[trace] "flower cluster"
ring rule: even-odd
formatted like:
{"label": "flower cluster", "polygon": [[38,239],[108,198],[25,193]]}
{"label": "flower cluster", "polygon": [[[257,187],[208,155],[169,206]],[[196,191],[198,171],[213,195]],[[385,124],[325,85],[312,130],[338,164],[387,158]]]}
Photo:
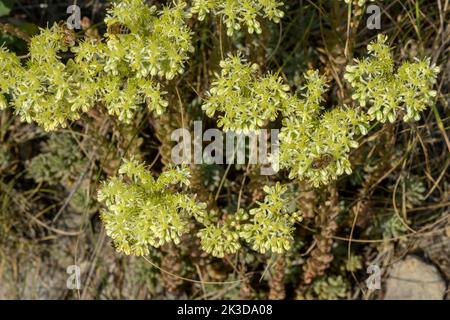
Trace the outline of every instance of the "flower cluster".
{"label": "flower cluster", "polygon": [[181,2],[171,7],[166,7],[159,11],[154,7],[148,7],[143,0],[125,0],[114,4],[105,19],[108,29],[105,43],[82,42],[78,47],[73,48],[77,55],[74,60],[82,66],[86,76],[95,81],[100,101],[104,102],[110,114],[118,116],[119,120],[128,123],[140,106],[146,102],[150,110],[160,115],[169,104],[163,98],[163,94],[158,83],[153,79],[157,76],[171,80],[177,74],[182,73],[184,64],[188,58],[188,54],[194,50],[191,44],[191,33],[184,20],[186,16],[184,9],[186,4]]}
{"label": "flower cluster", "polygon": [[18,58],[15,54],[11,53],[5,48],[2,46],[0,46],[0,72],[2,76],[0,78],[0,110],[6,109],[7,105],[7,100],[5,95],[9,94],[10,88],[15,86],[16,82],[16,75],[20,69],[20,62]]}
{"label": "flower cluster", "polygon": [[200,230],[197,234],[200,239],[203,250],[212,255],[219,258],[224,257],[225,254],[232,254],[237,252],[241,248],[239,231],[242,229],[242,225],[248,218],[248,214],[243,210],[241,209],[233,215],[227,215],[226,218],[219,222],[215,220],[209,221],[206,223],[204,228]]}
{"label": "flower cluster", "polygon": [[269,121],[275,120],[281,110],[283,110],[288,99],[289,86],[283,84],[282,79],[276,75],[270,74],[262,76],[258,76],[258,65],[249,63],[239,55],[229,55],[226,60],[221,61],[220,65],[222,69],[221,74],[213,83],[203,108],[208,116],[212,117],[218,112],[218,126],[224,128],[224,130],[232,130],[238,132],[246,132],[260,128]]}
{"label": "flower cluster", "polygon": [[189,172],[184,168],[170,168],[155,179],[142,163],[135,161],[125,161],[119,170],[119,176],[113,177],[104,183],[98,194],[98,200],[106,204],[106,209],[100,213],[105,226],[107,234],[113,239],[117,250],[126,254],[143,255],[149,254],[149,246],[158,247],[168,242],[179,243],[181,235],[189,230],[188,225],[191,217],[202,216],[204,205],[185,194],[177,192],[171,190],[170,185],[189,185]]}
{"label": "flower cluster", "polygon": [[297,178],[306,181],[317,187],[321,185],[328,184],[330,181],[335,180],[344,173],[349,174],[352,172],[350,163],[348,159],[351,148],[359,147],[355,137],[359,134],[367,132],[367,123],[363,114],[354,109],[345,107],[341,108],[336,108],[323,114],[321,118],[311,123],[304,123],[300,120],[292,117],[285,120],[286,126],[282,128],[280,135],[280,150],[278,160],[281,168],[286,168],[290,170],[289,178]]}
{"label": "flower cluster", "polygon": [[288,188],[277,183],[274,187],[265,186],[264,190],[267,194],[263,203],[258,203],[259,207],[252,209],[248,214],[243,208],[232,214],[221,217],[214,211],[209,212],[205,210],[205,204],[197,202],[194,197],[181,192],[175,192],[171,186],[178,185],[189,185],[189,172],[184,168],[170,168],[155,179],[142,163],[135,161],[126,161],[119,169],[119,175],[111,178],[104,183],[98,193],[98,200],[104,203],[106,208],[101,212],[101,217],[105,225],[106,232],[114,241],[117,250],[126,254],[141,255],[149,255],[149,246],[158,247],[168,242],[179,243],[182,235],[188,231],[193,218],[203,226],[196,234],[200,239],[203,250],[216,257],[222,257],[226,254],[236,253],[241,247],[240,239],[244,239],[256,250],[262,253],[269,251],[280,253],[290,249],[295,222],[302,221],[299,212],[293,212],[287,204],[285,193]]}
{"label": "flower cluster", "polygon": [[304,92],[301,99],[292,96],[290,107],[284,112],[283,126],[280,133],[280,148],[277,160],[281,168],[290,169],[289,177],[306,181],[315,186],[326,184],[336,179],[344,173],[351,174],[351,166],[348,159],[351,148],[357,148],[356,135],[367,133],[367,116],[355,109],[345,107],[337,107],[320,115],[322,97],[327,87],[325,78],[319,75],[317,71],[308,71],[305,76],[306,84],[303,88]]}
{"label": "flower cluster", "polygon": [[22,120],[28,122],[35,121],[47,131],[66,126],[68,120],[78,120],[80,111],[86,111],[85,104],[92,105],[94,96],[85,95],[87,103],[73,103],[82,101],[83,97],[77,93],[82,90],[83,83],[82,72],[70,59],[66,64],[61,61],[61,57],[68,49],[65,42],[65,35],[63,29],[56,25],[49,29],[42,29],[40,34],[31,39],[30,48],[30,58],[25,67],[21,65],[15,55],[2,48],[2,55],[8,56],[1,72],[7,76],[2,80],[1,88],[2,92],[7,93],[16,112]]}
{"label": "flower cluster", "polygon": [[393,123],[399,116],[403,116],[403,121],[416,121],[420,119],[419,113],[432,104],[437,92],[431,89],[435,83],[439,68],[431,64],[429,59],[419,60],[415,62],[405,62],[396,71],[390,48],[386,43],[387,37],[383,35],[379,35],[377,40],[368,45],[369,57],[362,60],[357,60],[355,65],[347,66],[345,77],[350,83],[354,90],[353,99],[359,102],[362,107],[369,106],[368,113],[371,120],[376,120],[383,123],[387,121]]}
{"label": "flower cluster", "polygon": [[[155,6],[149,7],[141,0],[124,0],[114,4],[105,20],[108,27],[107,44],[105,52],[106,62],[105,69],[109,71],[114,75],[134,76],[138,78],[144,78],[148,76],[157,76],[173,79],[175,75],[183,72],[185,63],[194,49],[191,43],[191,31],[187,26],[185,20],[188,16],[184,9],[187,3],[179,2],[172,7],[165,7],[159,13]],[[124,28],[129,32],[123,32],[120,28]]]}
{"label": "flower cluster", "polygon": [[240,30],[242,25],[245,25],[251,34],[255,32],[259,34],[262,32],[261,26],[257,19],[261,17],[267,18],[277,23],[278,23],[285,13],[280,9],[283,5],[283,3],[276,0],[193,0],[192,11],[194,13],[198,13],[198,19],[203,21],[208,13],[212,12],[217,15],[223,15],[223,19],[227,27],[227,35],[232,36],[236,30]]}
{"label": "flower cluster", "polygon": [[318,71],[308,71],[305,75],[305,83],[301,97],[289,93],[290,87],[284,84],[281,78],[270,74],[263,76],[257,76],[258,67],[247,62],[240,55],[230,56],[220,64],[222,68],[221,74],[213,84],[203,108],[208,116],[212,117],[218,112],[217,125],[227,130],[246,133],[260,128],[275,120],[279,115],[283,115],[283,124],[280,135],[280,153],[273,155],[273,163],[281,168],[290,170],[290,178],[298,178],[309,182],[316,186],[328,183],[344,173],[351,174],[351,167],[348,158],[351,148],[357,148],[356,135],[367,133],[368,117],[356,109],[345,107],[335,108],[322,114],[321,102],[328,86],[324,77],[319,75]]}
{"label": "flower cluster", "polygon": [[263,188],[267,195],[262,203],[257,203],[258,207],[250,210],[248,213],[242,209],[233,214],[227,215],[220,220],[216,217],[206,222],[203,222],[205,226],[196,234],[200,237],[202,247],[206,252],[216,257],[222,257],[226,254],[236,253],[241,247],[240,239],[242,239],[249,243],[253,249],[261,253],[271,252],[282,253],[290,249],[293,238],[294,224],[302,220],[299,212],[293,212],[287,204],[288,200],[286,196],[287,187],[277,183],[274,187],[266,186]]}
{"label": "flower cluster", "polygon": [[270,251],[278,253],[282,253],[290,249],[293,239],[294,224],[303,220],[298,212],[290,212],[287,200],[283,196],[287,190],[287,187],[277,183],[274,187],[266,186],[263,189],[266,194],[263,203],[258,203],[260,207],[250,210],[250,214],[251,218],[249,223],[243,225],[239,235],[251,245],[253,249],[262,253]]}
{"label": "flower cluster", "polygon": [[[208,116],[212,117],[218,112],[217,125],[226,129],[245,133],[259,128],[274,120],[281,114],[283,118],[283,125],[281,129],[279,154],[273,154],[273,163],[281,168],[290,170],[290,177],[306,181],[317,187],[326,184],[342,175],[352,173],[351,165],[348,159],[351,149],[358,147],[357,136],[366,134],[369,122],[373,120],[394,122],[397,117],[397,113],[402,112],[404,121],[420,119],[419,113],[432,103],[437,91],[432,90],[439,69],[426,60],[402,64],[396,72],[390,49],[384,36],[379,36],[378,40],[367,47],[372,56],[348,67],[345,77],[354,88],[353,99],[358,100],[361,108],[337,107],[323,113],[321,105],[327,86],[325,78],[316,71],[308,71],[305,75],[306,83],[300,98],[289,93],[289,87],[283,83],[282,78],[272,75],[258,76],[258,67],[246,62],[240,55],[232,56],[221,62],[221,74],[213,84],[203,108]],[[370,106],[366,114],[363,110],[368,103]]]}
{"label": "flower cluster", "polygon": [[105,20],[108,30],[105,42],[89,39],[82,40],[76,45],[64,26],[56,24],[50,28],[41,30],[40,34],[31,39],[29,59],[23,67],[17,57],[0,47],[0,70],[4,76],[0,81],[0,108],[6,108],[8,98],[23,121],[35,121],[47,131],[67,126],[68,122],[79,119],[82,112],[86,112],[97,103],[103,103],[111,115],[115,115],[122,121],[126,123],[130,122],[136,110],[146,103],[151,111],[161,114],[168,104],[163,98],[163,93],[155,77],[170,79],[182,72],[189,53],[193,51],[191,40],[191,32],[185,21],[186,15],[184,2],[180,2],[171,7],[166,7],[159,11],[154,7],[147,6],[143,0],[124,0],[114,4]]}

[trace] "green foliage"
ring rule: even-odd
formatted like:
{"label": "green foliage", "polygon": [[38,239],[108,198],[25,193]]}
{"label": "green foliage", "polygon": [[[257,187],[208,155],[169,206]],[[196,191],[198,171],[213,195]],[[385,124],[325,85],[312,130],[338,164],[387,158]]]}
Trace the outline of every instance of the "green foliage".
{"label": "green foliage", "polygon": [[170,186],[181,185],[187,186],[189,182],[189,172],[184,168],[170,168],[155,179],[149,171],[142,164],[135,161],[125,161],[119,170],[119,176],[111,178],[104,183],[98,194],[98,199],[106,205],[106,209],[100,213],[105,226],[107,234],[114,240],[117,250],[126,254],[143,255],[149,255],[149,246],[158,247],[168,242],[180,243],[180,236],[189,230],[188,224],[191,217],[201,216],[204,206],[188,195],[170,190]]}
{"label": "green foliage", "polygon": [[84,214],[85,213],[95,213],[98,209],[98,202],[93,198],[89,186],[89,182],[90,183],[89,179],[84,179],[76,189],[70,199],[69,203],[71,208],[76,212]]}
{"label": "green foliage", "polygon": [[382,232],[383,237],[387,239],[403,236],[407,231],[405,224],[397,214],[393,214],[391,215],[386,215],[379,218],[377,219],[380,220],[376,222],[380,224],[380,228]]}
{"label": "green foliage", "polygon": [[407,209],[411,209],[418,206],[425,200],[426,188],[423,182],[416,176],[412,176],[407,178],[406,178],[404,182],[405,186],[405,193],[404,197],[405,201],[405,205]]}
{"label": "green foliage", "polygon": [[369,1],[372,2],[375,0],[344,0],[347,4],[351,3],[355,5],[359,5],[357,6],[362,7]]}
{"label": "green foliage", "polygon": [[232,36],[234,32],[240,30],[243,24],[247,27],[249,33],[251,34],[255,32],[259,34],[262,32],[261,26],[258,20],[258,17],[263,17],[278,23],[284,15],[283,11],[279,8],[283,7],[283,3],[276,0],[193,0],[192,13],[198,13],[198,19],[202,22],[208,13],[212,12],[216,15],[223,15],[223,20],[227,27],[227,35]]}
{"label": "green foliage", "polygon": [[80,149],[76,142],[70,134],[56,134],[50,136],[49,140],[44,145],[41,153],[32,159],[29,164],[27,170],[27,176],[40,183],[43,182],[53,185],[60,183],[66,186],[68,186],[72,184],[84,170],[87,164],[87,159]]}
{"label": "green foliage", "polygon": [[339,276],[322,277],[314,281],[312,285],[312,291],[309,295],[309,299],[331,300],[335,300],[342,299],[346,298],[348,289],[348,284],[340,274]]}
{"label": "green foliage", "polygon": [[10,12],[15,2],[15,0],[1,0],[0,3],[0,17],[9,15]]}
{"label": "green foliage", "polygon": [[50,136],[49,140],[44,143],[40,154],[31,159],[27,167],[27,177],[32,179],[39,183],[46,183],[51,186],[55,186],[62,185],[70,194],[70,206],[74,211],[82,213],[87,212],[94,212],[97,208],[97,202],[90,195],[90,180],[87,178],[83,178],[86,172],[88,164],[88,160],[86,156],[82,151],[78,143],[70,133],[62,133],[56,134]]}
{"label": "green foliage", "polygon": [[10,151],[8,150],[8,146],[5,144],[0,144],[0,172],[5,168],[6,168],[8,164],[10,161]]}
{"label": "green foliage", "polygon": [[355,65],[347,66],[345,77],[350,83],[354,90],[353,99],[358,102],[362,107],[369,106],[368,113],[371,120],[376,120],[383,123],[387,121],[393,123],[399,115],[406,121],[416,121],[420,119],[420,113],[433,103],[436,93],[432,88],[435,83],[439,68],[431,64],[429,59],[418,60],[414,62],[405,62],[396,71],[390,47],[386,44],[387,36],[379,35],[377,40],[369,44],[367,48],[371,56],[362,60],[357,60]]}
{"label": "green foliage", "polygon": [[203,108],[208,116],[213,118],[216,113],[219,113],[217,124],[225,130],[231,130],[244,133],[260,128],[269,121],[275,120],[279,112],[284,109],[288,96],[289,86],[285,85],[280,77],[272,74],[268,74],[262,77],[258,76],[258,66],[255,64],[250,64],[239,55],[229,55],[228,58],[220,63],[222,69],[221,74],[213,83]]}
{"label": "green foliage", "polygon": [[362,256],[352,254],[349,259],[347,258],[345,265],[343,265],[341,269],[351,272],[355,272],[358,270],[362,269],[363,265],[362,260]]}

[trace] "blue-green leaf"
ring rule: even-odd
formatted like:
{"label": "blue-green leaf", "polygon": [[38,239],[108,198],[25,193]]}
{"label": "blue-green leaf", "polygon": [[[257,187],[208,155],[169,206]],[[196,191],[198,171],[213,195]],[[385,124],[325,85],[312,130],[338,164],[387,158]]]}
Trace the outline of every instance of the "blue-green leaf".
{"label": "blue-green leaf", "polygon": [[0,0],[0,17],[9,15],[13,6],[15,2],[15,0]]}

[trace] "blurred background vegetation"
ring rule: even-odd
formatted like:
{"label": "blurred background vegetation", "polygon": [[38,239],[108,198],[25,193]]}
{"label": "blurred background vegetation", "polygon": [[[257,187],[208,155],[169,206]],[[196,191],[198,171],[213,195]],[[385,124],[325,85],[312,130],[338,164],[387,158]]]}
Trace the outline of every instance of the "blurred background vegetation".
{"label": "blurred background vegetation", "polygon": [[[368,30],[365,23],[369,16],[356,0],[352,6],[340,0],[285,0],[284,15],[280,25],[261,19],[262,33],[258,35],[240,31],[228,38],[220,18],[208,15],[204,21],[190,20],[189,24],[195,33],[195,50],[184,75],[164,83],[170,111],[156,119],[144,107],[131,124],[125,126],[112,117],[106,117],[100,105],[67,128],[48,134],[35,125],[22,123],[10,110],[0,111],[0,298],[57,299],[178,299],[382,299],[386,289],[369,291],[365,283],[368,265],[380,265],[383,285],[390,266],[409,254],[414,254],[436,267],[447,283],[450,278],[450,182],[449,178],[450,152],[449,129],[450,77],[450,4],[448,0],[404,0],[374,1],[382,10],[381,30]],[[303,86],[301,75],[310,68],[317,68],[330,79],[330,89],[326,97],[326,106],[352,104],[349,87],[343,78],[345,66],[355,58],[366,55],[366,46],[379,33],[387,34],[398,62],[427,56],[441,68],[436,89],[438,93],[435,106],[425,112],[418,123],[379,124],[351,155],[353,173],[327,188],[315,189],[288,179],[286,173],[276,177],[260,176],[257,168],[242,166],[203,165],[192,168],[192,187],[202,201],[225,214],[235,212],[237,206],[247,207],[263,198],[262,187],[276,180],[287,182],[294,204],[303,211],[304,221],[296,230],[294,247],[285,255],[259,254],[245,247],[236,254],[217,259],[202,252],[197,238],[190,236],[178,246],[167,245],[153,251],[148,259],[126,256],[115,252],[100,222],[96,195],[100,181],[115,174],[123,158],[133,157],[150,164],[157,175],[170,161],[170,133],[185,124],[200,119],[207,128],[216,125],[201,112],[201,99],[209,88],[223,53],[241,50],[264,71],[278,71],[296,91]],[[0,0],[0,43],[22,56],[27,56],[27,42],[40,28],[68,18],[66,10],[74,1]],[[77,37],[102,35],[106,30],[103,21],[109,2],[101,0],[75,1],[81,8],[83,30],[77,33]],[[69,290],[66,286],[68,265],[78,265],[81,269],[81,290]],[[159,7],[171,1],[147,1]]]}

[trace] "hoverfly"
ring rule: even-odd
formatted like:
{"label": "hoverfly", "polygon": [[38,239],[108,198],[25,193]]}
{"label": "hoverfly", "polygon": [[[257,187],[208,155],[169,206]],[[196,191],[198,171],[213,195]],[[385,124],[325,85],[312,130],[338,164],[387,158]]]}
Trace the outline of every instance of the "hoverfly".
{"label": "hoverfly", "polygon": [[331,154],[325,153],[312,161],[311,166],[311,168],[316,170],[325,168],[326,167],[334,160],[333,156]]}

